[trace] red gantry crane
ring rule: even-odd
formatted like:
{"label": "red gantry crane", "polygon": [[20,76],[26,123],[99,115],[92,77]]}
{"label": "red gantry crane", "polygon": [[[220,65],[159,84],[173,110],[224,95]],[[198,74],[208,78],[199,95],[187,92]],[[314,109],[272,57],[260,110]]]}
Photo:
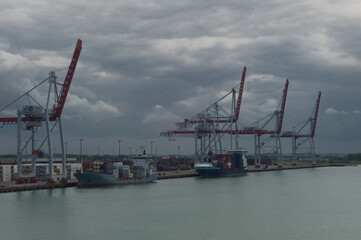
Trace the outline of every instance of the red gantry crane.
{"label": "red gantry crane", "polygon": [[[256,129],[255,134],[255,168],[259,168],[261,163],[261,159],[262,155],[274,155],[276,156],[278,168],[282,168],[283,163],[282,154],[282,150],[281,146],[280,135],[282,128],[284,114],[289,82],[287,78],[283,92],[283,94],[280,102],[278,106],[277,110],[267,117],[265,118],[267,119],[260,129]],[[266,126],[273,120],[274,119],[275,125],[275,129],[272,131],[265,130]],[[271,139],[275,141],[274,145],[270,144],[267,145],[267,143],[271,143]],[[266,136],[265,140],[261,141],[261,136]]]}
{"label": "red gantry crane", "polygon": [[[48,157],[49,171],[48,183],[53,183],[55,178],[61,178],[61,181],[66,182],[66,158],[64,146],[63,128],[61,118],[62,113],[69,90],[77,64],[82,48],[82,41],[78,39],[65,79],[62,84],[57,82],[57,78],[54,71],[49,72],[49,77],[44,80],[8,105],[0,110],[0,112],[8,108],[16,102],[25,97],[29,101],[29,105],[24,105],[21,109],[17,111],[17,117],[0,117],[1,126],[17,124],[17,183],[22,183],[24,181],[23,177],[31,178],[31,181],[36,182],[36,158],[43,155],[42,148],[45,142],[47,142],[48,148],[48,153],[43,156],[47,157]],[[62,174],[54,175],[53,162],[52,133],[53,129],[58,125],[59,131],[62,160]],[[45,105],[40,104],[31,94],[32,91],[37,88],[45,82],[49,82],[49,88],[47,98]],[[32,159],[32,173],[25,176],[22,175],[22,161],[24,157]],[[36,147],[35,144],[35,136],[44,121],[46,125],[46,131],[45,136],[40,145]],[[30,137],[24,141],[22,139],[22,130],[27,130],[31,131]],[[31,155],[26,154],[26,149],[29,144],[31,144]],[[55,99],[52,104],[50,100],[52,95]],[[62,86],[61,87],[60,93],[58,93],[58,85]],[[51,122],[54,123],[51,127]],[[26,144],[22,145],[23,141]]]}
{"label": "red gantry crane", "polygon": [[[305,155],[310,155],[312,159],[312,165],[315,166],[316,162],[315,147],[313,138],[315,134],[319,108],[321,96],[321,91],[319,91],[318,95],[314,109],[310,118],[304,122],[292,127],[294,129],[298,127],[300,128],[298,130],[290,131],[286,131],[282,133],[281,137],[286,138],[292,138],[292,162],[295,167],[296,165],[299,152]],[[309,124],[309,134],[302,134],[302,130]],[[307,143],[311,144],[308,147],[303,145]],[[302,141],[297,143],[297,139],[303,139]]]}
{"label": "red gantry crane", "polygon": [[[226,134],[231,135],[231,149],[238,149],[238,135],[255,135],[255,163],[256,167],[260,167],[261,154],[272,154],[277,156],[278,167],[282,167],[282,156],[280,134],[282,127],[289,82],[287,79],[281,100],[276,111],[269,115],[255,122],[258,124],[263,123],[261,127],[247,127],[240,129],[238,125],[240,111],[246,73],[246,67],[244,67],[237,102],[235,102],[235,91],[234,89],[216,102],[192,118],[176,124],[179,128],[173,131],[162,132],[160,136],[173,137],[195,137],[195,150],[197,159],[202,161],[206,155],[222,154],[222,137]],[[230,114],[220,115],[219,106],[219,102],[233,92],[232,105],[231,109],[235,109]],[[275,123],[275,130],[267,130],[266,128],[273,119]],[[269,146],[270,140],[275,140],[275,146]],[[261,142],[261,136],[268,136],[265,140]]]}
{"label": "red gantry crane", "polygon": [[[282,127],[284,114],[289,82],[287,78],[283,92],[283,94],[276,111],[260,119],[249,125],[257,125],[247,127],[234,131],[227,131],[226,133],[230,134],[245,135],[255,135],[255,167],[259,169],[261,162],[261,156],[276,156],[278,167],[282,169],[282,151],[281,146],[280,135]],[[267,127],[272,121],[274,119],[275,126],[274,130],[268,130]],[[275,141],[274,145],[270,144],[272,143],[271,139]],[[265,136],[266,138],[261,141],[261,137]],[[261,127],[258,126],[262,123]]]}
{"label": "red gantry crane", "polygon": [[[231,136],[231,148],[238,149],[238,130],[237,123],[239,116],[243,92],[246,73],[246,66],[243,69],[242,77],[239,89],[237,101],[236,100],[236,91],[234,88],[229,92],[217,101],[196,115],[189,119],[185,119],[184,122],[180,122],[176,123],[177,129],[173,131],[162,132],[161,135],[169,138],[174,137],[195,137],[195,154],[197,159],[202,161],[206,155],[211,156],[215,154],[222,154],[223,151],[221,138],[230,132],[234,132]],[[230,110],[226,110],[221,106],[222,100],[232,94],[232,98]]]}
{"label": "red gantry crane", "polygon": [[[246,71],[246,67],[244,67],[237,102],[235,96],[236,92],[234,89],[216,102],[195,116],[182,122],[176,123],[178,128],[174,131],[162,132],[161,135],[169,138],[174,137],[195,137],[195,151],[197,160],[203,160],[206,155],[211,156],[215,154],[222,154],[222,144],[221,139],[226,134],[231,135],[231,149],[233,149],[233,140],[235,143],[235,149],[238,149],[238,135],[254,135],[255,157],[255,167],[259,168],[261,164],[261,157],[276,157],[278,168],[283,168],[283,160],[281,142],[281,138],[292,137],[293,151],[293,163],[295,166],[297,159],[297,151],[302,150],[305,143],[310,142],[309,152],[312,156],[312,164],[315,165],[315,153],[313,137],[315,133],[316,125],[321,93],[319,93],[315,109],[313,113],[313,117],[309,118],[299,130],[286,132],[281,133],[287,97],[289,81],[287,79],[284,87],[282,96],[276,111],[255,122],[243,128],[238,127],[241,104],[244,86]],[[226,112],[218,103],[232,93],[232,102],[231,113]],[[301,131],[305,128],[307,124],[310,124],[310,134],[301,134]],[[273,122],[275,123],[273,130],[268,128],[269,124]],[[303,138],[304,141],[297,143],[298,138]]]}

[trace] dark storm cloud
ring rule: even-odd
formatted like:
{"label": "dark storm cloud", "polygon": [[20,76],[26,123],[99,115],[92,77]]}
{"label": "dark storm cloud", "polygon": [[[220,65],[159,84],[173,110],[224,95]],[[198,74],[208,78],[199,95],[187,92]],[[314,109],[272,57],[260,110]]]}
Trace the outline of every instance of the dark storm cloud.
{"label": "dark storm cloud", "polygon": [[[316,142],[320,152],[339,151],[357,151],[360,141],[358,123],[360,119],[360,50],[358,46],[361,5],[356,1],[337,3],[325,1],[266,1],[160,1],[124,1],[59,1],[55,2],[39,1],[35,2],[5,1],[1,2],[0,29],[0,75],[2,86],[0,99],[3,106],[46,77],[49,71],[68,66],[76,39],[83,39],[83,49],[64,111],[64,124],[67,137],[73,142],[81,137],[87,139],[90,154],[95,152],[100,140],[104,145],[113,145],[121,135],[124,140],[124,149],[154,140],[165,153],[173,146],[158,138],[159,132],[174,129],[174,122],[193,116],[239,84],[243,66],[248,68],[241,114],[241,121],[248,124],[275,110],[279,102],[286,79],[290,80],[284,125],[285,129],[310,118],[319,89],[322,93]],[[192,142],[185,145],[184,151],[193,152]],[[64,77],[65,72],[57,72],[60,83]],[[39,90],[36,96],[43,97],[47,90]],[[348,138],[354,139],[346,144],[337,144]]]}

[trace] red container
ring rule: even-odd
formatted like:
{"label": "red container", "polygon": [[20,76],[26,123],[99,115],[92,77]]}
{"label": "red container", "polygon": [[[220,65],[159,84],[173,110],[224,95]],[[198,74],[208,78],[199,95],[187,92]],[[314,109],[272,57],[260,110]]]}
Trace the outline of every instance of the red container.
{"label": "red container", "polygon": [[129,173],[119,173],[119,177],[122,178],[129,178]]}
{"label": "red container", "polygon": [[83,167],[82,165],[83,169],[83,170],[92,169],[93,169],[93,163],[91,162],[83,162]]}

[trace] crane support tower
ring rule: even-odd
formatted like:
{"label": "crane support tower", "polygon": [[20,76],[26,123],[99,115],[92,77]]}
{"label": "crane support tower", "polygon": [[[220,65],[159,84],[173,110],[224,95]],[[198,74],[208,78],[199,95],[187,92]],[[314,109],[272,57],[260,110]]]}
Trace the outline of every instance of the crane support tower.
{"label": "crane support tower", "polygon": [[[35,175],[36,173],[36,158],[41,157],[47,157],[49,169],[48,183],[53,183],[55,178],[61,178],[61,181],[66,181],[66,160],[62,122],[61,117],[64,106],[69,90],[77,64],[82,48],[82,41],[78,39],[64,82],[62,84],[57,82],[55,71],[51,71],[46,79],[5,107],[0,112],[19,100],[24,97],[29,100],[29,104],[24,106],[17,111],[17,117],[6,117],[0,118],[0,124],[7,125],[17,124],[17,183],[21,183],[24,181],[24,177],[33,179],[31,181],[36,181]],[[61,150],[62,166],[62,170],[61,174],[54,175],[53,162],[54,156],[53,147],[52,132],[56,126],[58,126]],[[49,82],[48,95],[47,93],[46,103],[42,105],[31,96],[31,92],[45,82]],[[22,162],[25,157],[30,157],[32,161],[31,173],[26,175],[22,174]],[[40,128],[45,121],[46,129],[45,136],[39,146],[35,146],[35,135],[40,132]],[[27,131],[31,131],[30,136],[26,141],[22,140],[23,130]],[[46,142],[48,147],[48,151],[45,155],[42,148]],[[26,150],[29,144],[31,147],[31,153],[29,156]],[[61,87],[60,94],[57,90],[59,84]],[[54,96],[54,102],[50,101],[52,96]]]}
{"label": "crane support tower", "polygon": [[[243,129],[238,130],[238,134],[249,134],[254,135],[255,163],[255,167],[258,168],[260,167],[261,161],[262,156],[272,157],[272,156],[276,158],[278,167],[281,168],[283,163],[282,156],[282,150],[281,146],[280,135],[282,127],[287,96],[289,81],[287,78],[283,92],[282,97],[280,101],[276,111],[254,122],[256,126],[262,122],[261,127],[255,126],[244,127]],[[275,124],[274,130],[267,130],[267,127],[273,120]],[[262,140],[262,139],[263,136],[267,137]],[[274,144],[271,143],[274,141]]]}
{"label": "crane support tower", "polygon": [[[292,138],[292,163],[295,167],[297,165],[298,155],[302,154],[306,156],[310,156],[312,160],[312,165],[315,166],[316,164],[316,158],[314,142],[313,138],[315,134],[316,127],[318,116],[319,107],[321,98],[321,91],[319,91],[315,106],[310,118],[304,122],[297,125],[292,128],[300,126],[298,130],[290,131],[286,131],[282,133],[281,137],[286,138]],[[302,130],[306,128],[306,126],[309,126],[309,130],[308,134],[302,134]],[[298,139],[302,139],[303,140],[297,143]],[[306,143],[309,143],[309,146],[306,146]]]}

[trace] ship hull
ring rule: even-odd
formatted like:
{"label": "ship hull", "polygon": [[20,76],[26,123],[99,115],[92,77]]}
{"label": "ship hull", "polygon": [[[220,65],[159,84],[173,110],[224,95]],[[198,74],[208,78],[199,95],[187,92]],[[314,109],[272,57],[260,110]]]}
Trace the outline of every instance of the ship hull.
{"label": "ship hull", "polygon": [[157,174],[153,174],[145,178],[136,178],[138,179],[130,178],[120,178],[113,175],[103,174],[98,174],[91,171],[85,171],[84,173],[80,173],[80,172],[75,173],[75,176],[78,180],[79,181],[77,185],[79,187],[92,187],[111,186],[118,185],[137,184],[154,182],[157,178]]}
{"label": "ship hull", "polygon": [[214,168],[210,169],[197,169],[197,171],[200,177],[208,178],[213,177],[233,177],[242,176],[246,175],[249,171],[249,169],[248,168],[236,169],[227,169]]}

